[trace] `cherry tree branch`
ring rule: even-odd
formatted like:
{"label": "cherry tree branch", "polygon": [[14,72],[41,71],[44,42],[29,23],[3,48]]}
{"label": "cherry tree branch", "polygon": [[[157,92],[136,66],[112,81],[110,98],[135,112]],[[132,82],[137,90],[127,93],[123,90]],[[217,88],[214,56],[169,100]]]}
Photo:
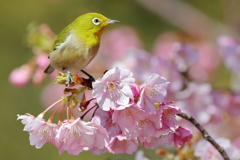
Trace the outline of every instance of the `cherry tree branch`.
{"label": "cherry tree branch", "polygon": [[201,133],[204,139],[211,143],[218,151],[222,156],[224,159],[225,160],[230,160],[230,159],[224,149],[217,143],[216,142],[203,127],[190,115],[188,115],[182,112],[181,111],[178,115],[177,113],[178,116],[187,120],[193,124]]}

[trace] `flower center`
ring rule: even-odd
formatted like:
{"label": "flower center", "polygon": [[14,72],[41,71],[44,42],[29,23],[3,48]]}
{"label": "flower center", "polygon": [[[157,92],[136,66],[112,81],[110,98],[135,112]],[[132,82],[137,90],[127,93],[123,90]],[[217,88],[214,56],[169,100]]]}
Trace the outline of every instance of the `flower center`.
{"label": "flower center", "polygon": [[157,91],[153,88],[146,88],[146,91],[145,92],[149,97],[150,98],[154,100],[155,100],[158,95]]}
{"label": "flower center", "polygon": [[40,138],[41,136],[41,140],[42,138],[51,139],[54,134],[52,128],[49,126],[45,124],[46,125],[44,125],[39,129],[38,134]]}
{"label": "flower center", "polygon": [[119,140],[118,147],[122,149],[126,148],[130,146],[131,142],[125,139],[120,141]]}
{"label": "flower center", "polygon": [[117,85],[113,82],[108,82],[107,85],[108,90],[112,92],[114,89],[115,91],[116,86]]}
{"label": "flower center", "polygon": [[72,136],[78,138],[78,139],[82,137],[82,134],[81,136],[82,132],[79,126],[75,124],[76,125],[73,125],[70,131]]}

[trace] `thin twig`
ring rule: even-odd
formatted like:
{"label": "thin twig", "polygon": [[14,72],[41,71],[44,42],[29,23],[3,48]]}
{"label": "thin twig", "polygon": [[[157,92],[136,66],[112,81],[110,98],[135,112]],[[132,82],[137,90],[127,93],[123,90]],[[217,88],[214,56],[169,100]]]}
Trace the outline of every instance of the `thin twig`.
{"label": "thin twig", "polygon": [[87,113],[89,113],[92,109],[96,107],[98,105],[95,105],[92,107],[83,114],[80,118],[81,119],[83,119]]}
{"label": "thin twig", "polygon": [[224,149],[217,143],[216,142],[203,127],[191,116],[181,112],[178,114],[177,115],[187,120],[193,124],[201,133],[204,139],[210,142],[218,151],[222,156],[224,159],[225,160],[230,160],[230,159]]}
{"label": "thin twig", "polygon": [[98,103],[97,105],[96,103],[97,106],[93,113],[91,120],[93,117],[94,117],[96,112],[99,107]]}

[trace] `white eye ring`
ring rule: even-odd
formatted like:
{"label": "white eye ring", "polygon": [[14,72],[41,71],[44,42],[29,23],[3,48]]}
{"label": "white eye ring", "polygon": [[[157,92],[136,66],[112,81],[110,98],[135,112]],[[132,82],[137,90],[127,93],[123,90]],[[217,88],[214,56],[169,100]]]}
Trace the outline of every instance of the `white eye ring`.
{"label": "white eye ring", "polygon": [[99,25],[101,22],[99,18],[93,18],[92,21],[94,25]]}

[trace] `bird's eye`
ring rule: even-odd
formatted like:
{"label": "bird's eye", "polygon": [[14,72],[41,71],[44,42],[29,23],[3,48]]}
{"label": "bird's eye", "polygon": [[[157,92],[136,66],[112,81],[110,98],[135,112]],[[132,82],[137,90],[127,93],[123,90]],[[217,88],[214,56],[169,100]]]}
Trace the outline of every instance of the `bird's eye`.
{"label": "bird's eye", "polygon": [[92,20],[93,24],[98,25],[100,24],[100,19],[98,18],[93,18]]}

